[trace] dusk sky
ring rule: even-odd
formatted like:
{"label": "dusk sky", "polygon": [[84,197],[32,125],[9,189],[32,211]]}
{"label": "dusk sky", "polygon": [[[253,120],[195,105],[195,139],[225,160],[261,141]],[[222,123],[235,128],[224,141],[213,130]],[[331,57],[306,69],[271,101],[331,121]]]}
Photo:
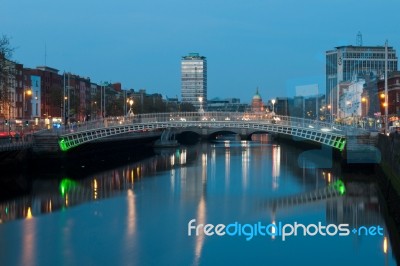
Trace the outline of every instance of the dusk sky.
{"label": "dusk sky", "polygon": [[11,37],[11,45],[16,48],[12,59],[31,68],[45,64],[45,49],[47,54],[46,64],[59,70],[90,77],[92,82],[109,81],[122,83],[123,88],[145,89],[150,93],[158,92],[169,97],[180,96],[180,58],[190,52],[197,52],[208,58],[208,98],[238,97],[243,102],[250,102],[257,86],[264,101],[274,97],[294,95],[294,86],[318,83],[320,92],[325,93],[325,51],[340,45],[355,45],[357,32],[362,32],[364,45],[384,45],[385,39],[400,53],[400,24],[398,14],[400,4],[399,0],[337,0],[333,1],[317,0],[269,0],[233,1],[211,0],[194,1],[188,0],[161,0],[139,1],[126,0],[100,1],[0,0],[1,11],[0,20],[0,33]]}

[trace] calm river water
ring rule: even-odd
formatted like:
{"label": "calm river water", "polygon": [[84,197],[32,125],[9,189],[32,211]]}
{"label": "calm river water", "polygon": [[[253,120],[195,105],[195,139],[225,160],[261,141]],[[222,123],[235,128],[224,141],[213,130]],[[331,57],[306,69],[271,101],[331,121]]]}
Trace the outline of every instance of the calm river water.
{"label": "calm river water", "polygon": [[[337,164],[322,163],[325,168],[314,168],[318,163],[300,160],[302,151],[285,144],[238,141],[227,142],[222,141],[160,151],[155,157],[103,172],[94,172],[85,179],[66,176],[59,180],[36,180],[31,195],[0,203],[0,265],[396,265],[382,212],[376,186],[364,175],[351,176],[341,173]],[[294,226],[295,222],[307,226],[320,223],[324,226],[331,224],[329,232],[333,235],[313,235],[315,227],[310,227],[310,234],[304,236],[300,227],[297,236],[291,235],[282,238],[282,225]],[[208,226],[213,235],[206,235],[200,226],[198,237],[194,228],[188,236],[189,221],[194,220],[190,225],[194,227],[201,224],[228,226],[224,235],[218,236],[214,227]],[[340,224],[347,224],[349,235],[339,236],[340,231],[335,232]],[[358,229],[363,226],[368,230],[353,233],[349,230]],[[287,226],[285,230],[289,232],[291,228]]]}

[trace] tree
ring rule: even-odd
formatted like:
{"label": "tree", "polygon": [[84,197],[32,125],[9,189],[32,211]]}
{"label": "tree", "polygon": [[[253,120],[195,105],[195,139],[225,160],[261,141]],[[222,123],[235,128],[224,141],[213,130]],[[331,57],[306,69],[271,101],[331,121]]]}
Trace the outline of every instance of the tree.
{"label": "tree", "polygon": [[8,112],[11,102],[10,103],[9,86],[8,82],[9,76],[13,74],[10,72],[10,61],[9,61],[12,56],[14,49],[10,45],[10,38],[3,34],[0,38],[0,114],[4,116],[4,113]]}

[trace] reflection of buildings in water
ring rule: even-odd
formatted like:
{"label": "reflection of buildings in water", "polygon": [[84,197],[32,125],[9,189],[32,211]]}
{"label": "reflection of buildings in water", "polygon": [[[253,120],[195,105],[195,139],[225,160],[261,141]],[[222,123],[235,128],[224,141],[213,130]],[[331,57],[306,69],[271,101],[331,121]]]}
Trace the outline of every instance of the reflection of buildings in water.
{"label": "reflection of buildings in water", "polygon": [[328,223],[346,223],[353,227],[373,225],[383,225],[384,223],[381,213],[376,186],[374,184],[360,183],[346,183],[346,195],[335,200],[328,200],[326,206],[326,219]]}
{"label": "reflection of buildings in water", "polygon": [[[185,164],[196,159],[197,155],[196,150],[191,150],[190,156],[187,149],[179,149],[176,153],[156,156],[153,158],[108,171],[103,172],[94,176],[90,176],[80,180],[63,179],[62,181],[50,181],[46,180],[46,182],[37,181],[38,184],[33,186],[32,196],[27,196],[0,203],[0,222],[4,222],[16,219],[26,218],[26,211],[30,206],[31,214],[34,216],[44,213],[49,213],[63,208],[80,204],[89,201],[97,200],[114,196],[119,194],[123,191],[134,188],[134,184],[141,180],[145,176],[151,176],[156,174],[156,172],[169,170],[177,164]],[[64,188],[62,184],[64,180],[68,180],[69,186]],[[184,172],[182,177],[187,177]],[[173,156],[175,156],[176,160],[172,160]]]}
{"label": "reflection of buildings in water", "polygon": [[251,135],[251,140],[254,141],[263,143],[267,143],[271,142],[273,138],[271,134],[267,133],[256,133]]}
{"label": "reflection of buildings in water", "polygon": [[[388,262],[388,251],[390,244],[387,235],[388,233],[385,221],[381,212],[377,188],[375,184],[354,182],[346,184],[346,193],[345,195],[334,200],[327,200],[326,207],[326,223],[343,224],[349,224],[350,228],[359,228],[362,226],[382,226],[384,235],[382,239],[382,245],[377,248],[381,249],[385,257],[385,266]],[[356,237],[356,244],[360,241],[360,237]]]}
{"label": "reflection of buildings in water", "polygon": [[[309,187],[317,189],[326,186],[327,179],[323,180],[322,172],[327,170],[318,167],[318,162],[313,162],[312,159],[322,159],[321,156],[307,157],[307,160],[299,160],[300,156],[305,150],[294,145],[289,144],[284,142],[280,142],[279,145],[281,149],[281,169],[284,169],[290,173],[295,177],[294,181],[295,180],[302,184],[305,191]],[[332,161],[332,168],[329,168],[329,171],[332,172],[332,178],[331,182],[335,181],[337,177],[341,176],[341,167],[339,161]],[[318,155],[318,151],[322,148],[316,147],[310,149],[316,150]],[[288,175],[285,173],[281,178]]]}

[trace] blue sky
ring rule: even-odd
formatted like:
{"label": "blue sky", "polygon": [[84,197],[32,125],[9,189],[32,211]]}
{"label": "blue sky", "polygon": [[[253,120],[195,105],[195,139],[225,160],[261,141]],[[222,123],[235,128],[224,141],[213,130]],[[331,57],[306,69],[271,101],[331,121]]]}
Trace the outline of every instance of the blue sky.
{"label": "blue sky", "polygon": [[5,34],[12,38],[12,46],[17,47],[13,59],[30,68],[45,64],[45,45],[47,53],[46,65],[59,69],[90,77],[93,82],[107,81],[122,82],[123,88],[145,89],[149,92],[159,92],[170,97],[180,94],[180,58],[190,52],[197,52],[208,58],[208,97],[238,97],[244,102],[249,102],[258,86],[261,95],[265,101],[274,97],[294,95],[294,86],[318,83],[320,91],[325,92],[325,51],[340,45],[355,45],[358,31],[362,32],[364,45],[384,45],[386,39],[399,53],[400,45],[400,29],[398,15],[400,4],[399,0],[337,0],[333,1],[317,0],[252,0],[248,1],[206,0],[199,1],[185,0],[121,0],[105,1],[85,0],[54,1],[46,0],[0,0],[1,11],[0,22],[0,34]]}

